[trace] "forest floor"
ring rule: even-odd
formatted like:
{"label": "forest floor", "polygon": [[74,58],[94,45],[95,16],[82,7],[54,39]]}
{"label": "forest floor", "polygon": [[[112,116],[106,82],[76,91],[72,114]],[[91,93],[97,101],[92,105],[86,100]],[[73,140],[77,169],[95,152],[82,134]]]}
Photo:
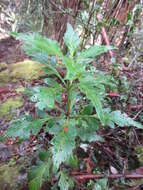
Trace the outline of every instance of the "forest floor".
{"label": "forest floor", "polygon": [[[113,175],[122,173],[136,176],[138,174],[143,175],[143,130],[123,127],[122,129],[118,127],[115,129],[106,129],[99,131],[105,141],[103,143],[99,142],[94,142],[88,147],[88,151],[86,153],[79,149],[79,156],[82,157],[83,167],[83,171],[75,170],[74,173],[91,175],[93,168],[101,173],[109,173]],[[12,75],[12,78],[3,79],[3,76],[8,76],[13,73],[12,68],[18,68],[10,66],[29,59],[22,50],[20,42],[11,37],[0,41],[0,137],[6,131],[12,118],[18,117],[22,113],[29,111],[34,117],[35,113],[35,107],[22,92],[23,89],[30,86],[41,83],[40,79],[34,77],[32,78],[24,79],[19,77],[14,80],[15,75]],[[36,151],[40,145],[45,146],[48,140],[48,136],[43,138],[41,134],[41,140],[34,138],[24,142],[22,144],[18,144],[16,140],[9,139],[2,143],[0,143],[0,190],[10,190],[14,188],[20,190],[27,190],[27,168],[35,163],[35,159]],[[109,98],[114,107],[122,109],[125,112],[130,116],[143,123],[143,81],[139,81],[142,76],[140,68],[130,68],[122,71],[122,78],[126,77],[125,83],[130,80],[131,85],[128,91],[124,93],[125,87],[121,91],[121,93],[117,96],[112,93]],[[143,180],[135,180],[131,179],[125,180],[120,178],[110,180],[110,187],[114,190],[139,190],[143,189]],[[78,183],[78,189],[86,189],[80,181]],[[34,71],[32,66],[31,72],[27,71],[29,76]],[[13,99],[16,106],[12,111]],[[4,109],[9,112],[7,113],[2,112]],[[5,107],[3,106],[5,102],[8,102]],[[95,160],[91,157],[94,153]],[[21,70],[17,70],[17,72],[21,72]],[[38,68],[37,67],[35,71],[36,73]],[[11,105],[8,105],[9,101]]]}

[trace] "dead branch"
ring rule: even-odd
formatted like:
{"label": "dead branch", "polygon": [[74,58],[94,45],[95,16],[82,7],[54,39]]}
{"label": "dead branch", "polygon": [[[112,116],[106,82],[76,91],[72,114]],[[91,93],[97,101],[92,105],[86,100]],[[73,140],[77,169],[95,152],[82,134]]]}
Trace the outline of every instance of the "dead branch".
{"label": "dead branch", "polygon": [[107,177],[109,179],[116,179],[120,178],[129,179],[137,179],[135,180],[139,179],[143,179],[143,175],[139,174],[112,174],[107,176],[103,174],[96,174],[98,175],[94,174],[85,174],[85,175],[83,174],[81,175],[76,175],[74,176],[76,180],[82,180],[80,181],[84,180],[99,179],[103,179],[101,178]]}

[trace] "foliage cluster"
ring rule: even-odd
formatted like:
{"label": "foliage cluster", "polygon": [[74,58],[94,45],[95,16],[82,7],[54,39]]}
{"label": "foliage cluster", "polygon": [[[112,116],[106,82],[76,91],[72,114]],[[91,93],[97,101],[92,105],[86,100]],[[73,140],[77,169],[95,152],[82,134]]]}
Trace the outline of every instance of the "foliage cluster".
{"label": "foliage cluster", "polygon": [[[35,103],[38,113],[37,118],[33,118],[28,114],[24,115],[12,122],[11,126],[5,134],[3,138],[13,137],[14,138],[19,137],[20,140],[29,139],[31,134],[35,135],[39,134],[41,128],[43,128],[44,132],[50,134],[52,138],[47,147],[48,151],[42,151],[39,155],[40,160],[36,166],[32,170],[29,174],[29,184],[30,190],[39,190],[44,180],[49,181],[55,176],[56,182],[54,188],[60,187],[61,190],[73,189],[74,185],[74,179],[69,176],[66,170],[63,166],[78,166],[78,159],[76,155],[76,150],[80,145],[83,142],[89,143],[95,141],[104,141],[103,137],[98,134],[98,130],[108,127],[114,128],[117,125],[121,127],[128,126],[143,128],[143,126],[130,118],[125,114],[118,110],[111,110],[109,106],[105,106],[104,102],[107,88],[113,89],[115,85],[112,76],[97,70],[91,63],[98,55],[105,53],[114,48],[110,46],[96,45],[79,52],[79,48],[81,40],[70,24],[67,25],[67,30],[64,36],[64,42],[68,49],[68,53],[64,55],[57,42],[37,34],[18,34],[18,38],[24,40],[24,49],[26,53],[34,59],[45,65],[43,72],[46,72],[47,77],[43,79],[44,85],[38,85],[29,90],[30,100]],[[59,64],[65,74],[64,77],[59,70]]]}

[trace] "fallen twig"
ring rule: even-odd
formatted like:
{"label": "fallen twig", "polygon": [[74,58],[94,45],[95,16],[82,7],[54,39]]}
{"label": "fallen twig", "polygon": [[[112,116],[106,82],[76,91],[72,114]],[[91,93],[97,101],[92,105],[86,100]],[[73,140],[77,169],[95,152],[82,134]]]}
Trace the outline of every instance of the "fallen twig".
{"label": "fallen twig", "polygon": [[76,175],[74,176],[76,180],[84,180],[97,179],[101,179],[105,177],[107,177],[109,179],[116,179],[120,178],[129,179],[143,179],[143,175],[139,174],[115,174],[107,175],[107,176],[103,174],[85,174],[85,175],[83,174],[81,175]]}

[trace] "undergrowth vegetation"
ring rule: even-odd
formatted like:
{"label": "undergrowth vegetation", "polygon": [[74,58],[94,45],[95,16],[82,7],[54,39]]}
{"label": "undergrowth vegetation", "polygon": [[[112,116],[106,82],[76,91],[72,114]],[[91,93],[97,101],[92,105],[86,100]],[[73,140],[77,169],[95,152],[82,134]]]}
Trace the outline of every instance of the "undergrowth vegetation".
{"label": "undergrowth vegetation", "polygon": [[[70,176],[66,168],[71,167],[78,167],[78,158],[76,154],[76,150],[84,142],[89,143],[97,141],[103,142],[104,138],[98,132],[102,129],[109,127],[114,128],[118,126],[122,127],[127,126],[132,127],[143,128],[141,124],[135,121],[119,110],[112,110],[110,106],[105,101],[107,94],[107,89],[113,91],[116,85],[112,76],[107,73],[98,70],[92,65],[92,61],[98,56],[115,48],[110,46],[96,45],[90,47],[90,48],[80,51],[81,40],[70,24],[67,25],[67,30],[64,36],[64,42],[69,51],[64,55],[58,43],[58,42],[51,40],[36,33],[28,34],[17,34],[17,38],[23,40],[24,44],[24,49],[27,55],[45,65],[43,71],[47,77],[43,78],[44,85],[39,85],[26,90],[26,92],[32,102],[34,102],[37,110],[37,117],[34,118],[28,113],[13,121],[7,132],[3,135],[2,139],[10,138],[19,138],[20,141],[30,138],[31,135],[38,135],[41,129],[50,136],[50,141],[46,150],[39,152],[39,161],[36,166],[33,167],[29,173],[29,186],[30,190],[39,190],[44,180],[45,181],[54,181],[54,185],[51,189],[57,189],[58,186],[61,190],[74,189],[74,178]],[[99,180],[98,184],[102,189],[105,188],[107,190],[107,180],[101,181]]]}

